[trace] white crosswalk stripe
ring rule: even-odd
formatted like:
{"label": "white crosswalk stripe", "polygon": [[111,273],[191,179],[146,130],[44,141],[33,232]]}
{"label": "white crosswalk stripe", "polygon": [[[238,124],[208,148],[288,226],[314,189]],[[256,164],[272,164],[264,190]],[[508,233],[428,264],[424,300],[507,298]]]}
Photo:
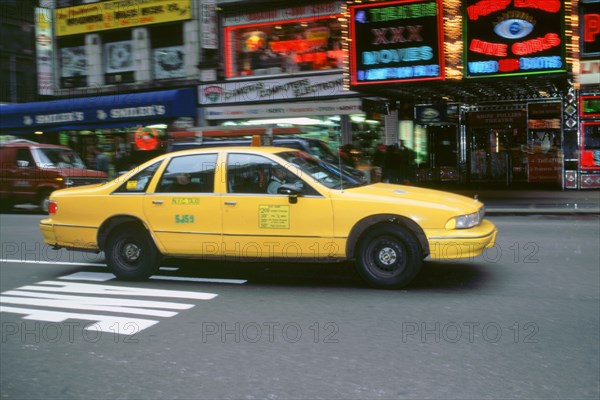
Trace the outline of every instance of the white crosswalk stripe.
{"label": "white crosswalk stripe", "polygon": [[[218,294],[211,293],[143,288],[90,283],[72,282],[76,278],[61,277],[62,281],[44,281],[0,293],[0,312],[12,313],[24,315],[23,319],[51,322],[63,322],[70,319],[93,321],[84,329],[128,335],[132,335],[158,323],[157,319],[139,318],[137,316],[170,318],[177,315],[179,311],[194,308],[194,304],[180,302],[139,299],[139,297],[148,297],[195,300],[213,300]],[[136,317],[116,316],[109,314],[92,314],[75,312],[74,310],[112,313],[117,314],[129,314]],[[82,278],[94,281],[102,281],[106,276],[78,275]]]}

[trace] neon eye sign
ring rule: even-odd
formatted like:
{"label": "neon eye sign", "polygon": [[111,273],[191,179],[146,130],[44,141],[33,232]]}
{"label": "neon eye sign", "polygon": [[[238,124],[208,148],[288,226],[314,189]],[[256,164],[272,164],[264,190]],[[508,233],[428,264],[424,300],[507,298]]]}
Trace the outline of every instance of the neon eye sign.
{"label": "neon eye sign", "polygon": [[566,71],[564,29],[563,23],[564,15],[563,2],[558,0],[467,0],[464,19],[465,23],[465,74],[467,78],[532,74]]}
{"label": "neon eye sign", "polygon": [[509,18],[499,22],[494,29],[494,31],[497,35],[506,39],[519,39],[524,37],[530,34],[534,28],[534,25],[530,22],[526,20],[518,18]]}

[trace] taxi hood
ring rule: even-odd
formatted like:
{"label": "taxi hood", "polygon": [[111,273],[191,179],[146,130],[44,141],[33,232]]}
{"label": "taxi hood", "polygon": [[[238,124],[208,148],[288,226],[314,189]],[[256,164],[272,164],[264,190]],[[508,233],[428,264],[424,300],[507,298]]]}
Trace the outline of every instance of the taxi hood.
{"label": "taxi hood", "polygon": [[399,201],[422,206],[427,204],[435,208],[451,210],[462,213],[472,213],[478,211],[483,204],[476,199],[444,191],[402,185],[383,183],[377,183],[373,184],[344,190],[348,194],[365,198],[365,200],[390,201],[395,203]]}

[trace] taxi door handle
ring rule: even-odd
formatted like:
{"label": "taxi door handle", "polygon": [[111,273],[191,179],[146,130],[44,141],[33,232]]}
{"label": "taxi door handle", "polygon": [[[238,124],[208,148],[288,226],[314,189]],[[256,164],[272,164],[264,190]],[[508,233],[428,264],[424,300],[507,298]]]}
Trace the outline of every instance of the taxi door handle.
{"label": "taxi door handle", "polygon": [[223,204],[228,205],[234,206],[232,205],[237,205],[237,202],[233,201],[227,201]]}
{"label": "taxi door handle", "polygon": [[164,202],[163,200],[152,200],[152,204],[158,205],[162,205]]}

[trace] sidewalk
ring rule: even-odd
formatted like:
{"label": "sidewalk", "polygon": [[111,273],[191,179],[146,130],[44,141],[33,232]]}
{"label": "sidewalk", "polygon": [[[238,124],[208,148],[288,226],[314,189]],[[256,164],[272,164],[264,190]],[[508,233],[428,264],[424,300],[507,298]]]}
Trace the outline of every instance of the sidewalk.
{"label": "sidewalk", "polygon": [[476,196],[486,205],[486,214],[492,215],[505,214],[593,214],[600,215],[600,191],[595,190],[493,190],[461,189],[463,190],[447,190],[470,197]]}

